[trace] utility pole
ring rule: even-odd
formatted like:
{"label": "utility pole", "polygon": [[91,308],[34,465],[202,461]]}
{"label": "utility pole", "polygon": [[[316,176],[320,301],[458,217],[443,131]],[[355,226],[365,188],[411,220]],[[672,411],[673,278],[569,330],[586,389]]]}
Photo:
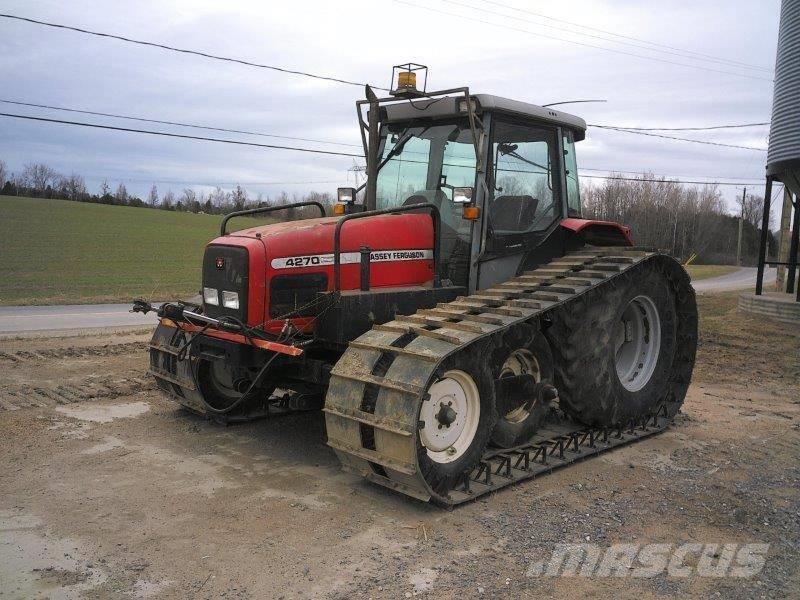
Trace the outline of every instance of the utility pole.
{"label": "utility pole", "polygon": [[736,265],[741,267],[741,249],[742,245],[743,225],[743,220],[745,207],[746,195],[746,186],[743,191],[741,213],[739,217],[738,232],[737,250]]}

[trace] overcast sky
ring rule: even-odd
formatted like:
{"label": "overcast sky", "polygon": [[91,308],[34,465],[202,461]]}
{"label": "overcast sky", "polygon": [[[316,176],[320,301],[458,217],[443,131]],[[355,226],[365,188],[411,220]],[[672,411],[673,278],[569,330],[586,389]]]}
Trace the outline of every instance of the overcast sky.
{"label": "overcast sky", "polygon": [[[770,121],[779,0],[667,0],[652,3],[637,0],[540,2],[517,0],[440,0],[240,1],[172,0],[115,2],[0,0],[2,12],[305,71],[387,86],[393,64],[411,60],[430,66],[429,90],[466,84],[473,90],[540,104],[572,99],[607,99],[607,103],[562,106],[592,123],[646,127],[670,127]],[[0,99],[29,102],[354,144],[359,143],[353,103],[364,94],[360,88],[191,56],[0,18]],[[105,177],[114,188],[119,181],[142,196],[154,181],[161,191],[217,183],[226,188],[237,181],[254,193],[330,191],[346,183],[353,159],[96,130],[0,117],[0,157],[15,172],[31,161],[42,161],[62,172],[83,174],[93,192]],[[645,171],[685,178],[723,178],[729,181],[752,180],[752,189],[762,192],[766,153],[701,145],[593,129],[577,149],[581,168]],[[0,104],[0,111],[200,135],[199,131]],[[766,148],[768,127],[674,134],[680,136]],[[217,137],[359,152],[359,148],[217,133]],[[506,5],[594,28],[588,29],[502,7]],[[630,37],[611,41],[598,29]],[[673,47],[657,53],[647,41]],[[742,190],[723,188],[728,199]],[[699,54],[716,57],[699,61]],[[604,175],[584,170],[581,175]]]}

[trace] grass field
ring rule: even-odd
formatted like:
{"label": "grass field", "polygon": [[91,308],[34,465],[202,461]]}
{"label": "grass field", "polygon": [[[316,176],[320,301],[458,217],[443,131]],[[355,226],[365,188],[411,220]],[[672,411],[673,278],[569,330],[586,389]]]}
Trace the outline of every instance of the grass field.
{"label": "grass field", "polygon": [[692,280],[697,281],[704,279],[721,276],[738,270],[740,267],[725,265],[689,265],[686,268]]}
{"label": "grass field", "polygon": [[[218,234],[221,217],[217,216],[31,198],[0,196],[0,255],[3,271],[0,281],[0,305],[30,304],[85,303],[124,301],[140,296],[155,299],[167,299],[195,294],[200,287],[201,263],[204,244]],[[240,221],[239,225],[253,226],[254,222]]]}
{"label": "grass field", "polygon": [[[194,295],[200,286],[202,252],[205,244],[217,235],[221,217],[217,216],[40,199],[0,196],[0,258],[4,272],[0,280],[0,305],[123,302],[138,296],[159,300]],[[687,269],[694,281],[733,272],[738,267],[713,265],[691,265]],[[238,221],[239,226],[252,226],[255,222]]]}

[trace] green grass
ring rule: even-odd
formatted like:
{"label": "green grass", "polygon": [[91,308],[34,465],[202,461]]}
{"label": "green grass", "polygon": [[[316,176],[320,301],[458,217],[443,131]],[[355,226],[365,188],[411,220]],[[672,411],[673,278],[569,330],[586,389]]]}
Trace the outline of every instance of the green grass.
{"label": "green grass", "polygon": [[697,281],[720,276],[737,271],[740,267],[724,265],[690,265],[685,268],[693,281]]}
{"label": "green grass", "polygon": [[[0,196],[0,261],[3,271],[0,281],[0,305],[117,302],[128,301],[137,296],[155,299],[170,299],[196,294],[201,282],[201,262],[204,245],[218,234],[221,217],[217,216],[53,200]],[[254,225],[240,219],[238,225]]]}

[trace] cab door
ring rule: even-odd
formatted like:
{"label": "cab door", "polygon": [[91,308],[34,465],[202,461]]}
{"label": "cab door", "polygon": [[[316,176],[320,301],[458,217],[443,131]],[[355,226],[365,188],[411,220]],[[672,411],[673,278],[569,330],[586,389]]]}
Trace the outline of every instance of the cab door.
{"label": "cab door", "polygon": [[482,256],[478,266],[477,289],[483,289],[516,276],[525,253],[541,244],[556,227],[565,214],[563,198],[563,150],[559,128],[536,124],[494,115],[492,121],[490,142],[488,150],[487,187],[484,205],[486,228]]}

